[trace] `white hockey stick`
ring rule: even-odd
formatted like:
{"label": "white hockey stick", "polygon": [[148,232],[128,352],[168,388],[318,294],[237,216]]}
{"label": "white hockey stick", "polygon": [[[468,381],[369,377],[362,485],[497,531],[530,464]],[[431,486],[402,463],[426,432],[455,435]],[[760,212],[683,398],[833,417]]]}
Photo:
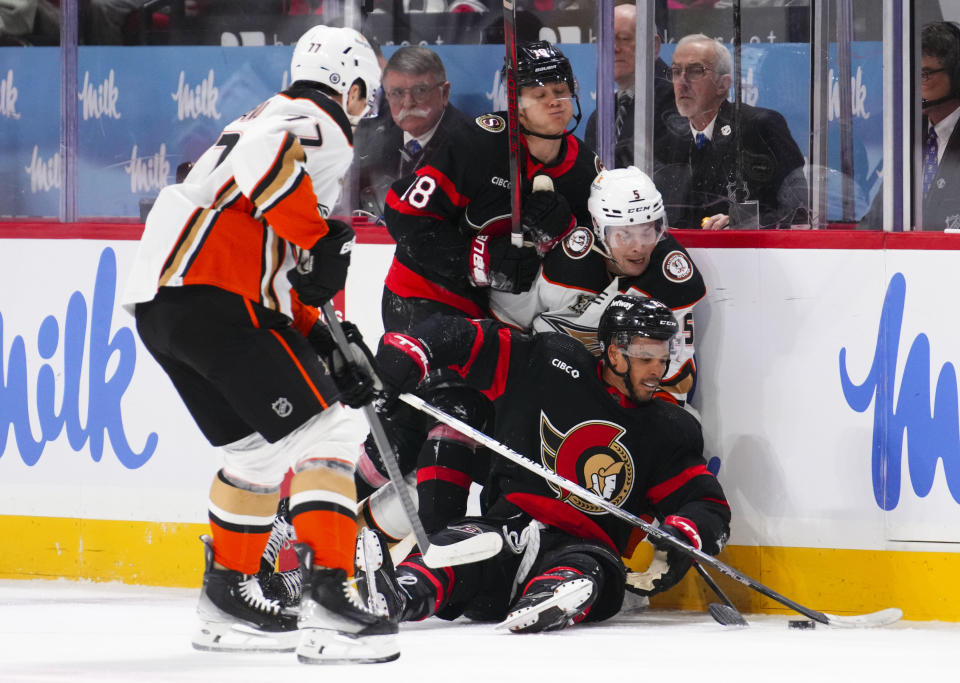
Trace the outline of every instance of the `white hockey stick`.
{"label": "white hockey stick", "polygon": [[540,476],[546,480],[576,495],[584,501],[595,505],[643,530],[650,536],[671,546],[700,563],[711,567],[740,583],[768,597],[813,620],[829,626],[845,628],[874,627],[889,625],[901,619],[904,613],[898,608],[890,608],[867,614],[846,616],[827,614],[804,606],[784,596],[710,555],[689,545],[586,489],[522,455],[467,424],[447,414],[413,394],[401,394],[400,399],[409,405],[437,419],[514,463]]}
{"label": "white hockey stick", "polygon": [[[395,492],[411,527],[412,532],[427,566],[435,568],[475,562],[490,558],[500,552],[504,540],[499,533],[486,532],[449,545],[439,545],[431,544],[406,485],[393,448],[372,403],[363,406],[363,411]],[[327,302],[322,309],[335,341],[348,361],[356,361],[351,354],[350,346],[331,303]]]}

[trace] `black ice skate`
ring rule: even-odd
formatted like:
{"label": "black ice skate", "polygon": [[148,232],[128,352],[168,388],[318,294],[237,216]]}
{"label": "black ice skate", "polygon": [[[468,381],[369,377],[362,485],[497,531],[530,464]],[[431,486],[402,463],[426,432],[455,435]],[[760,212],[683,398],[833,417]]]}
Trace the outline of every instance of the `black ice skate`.
{"label": "black ice skate", "polygon": [[280,603],[264,598],[257,576],[215,567],[211,536],[203,535],[200,540],[204,543],[205,569],[198,609],[201,624],[192,640],[193,647],[199,650],[234,652],[289,652],[294,650],[299,639],[296,614],[282,609]]}
{"label": "black ice skate", "polygon": [[532,580],[505,620],[497,625],[497,629],[508,629],[515,633],[534,633],[562,629],[582,619],[590,605],[596,600],[596,583],[594,579],[569,569],[555,569]]}
{"label": "black ice skate", "polygon": [[302,575],[299,569],[283,571],[262,568],[257,576],[265,598],[276,601],[284,608],[295,609],[299,604],[302,593]]}
{"label": "black ice skate", "polygon": [[300,662],[310,664],[369,663],[392,661],[400,656],[397,625],[367,607],[357,589],[356,580],[347,580],[346,570],[315,567],[313,549],[299,543],[296,547],[303,574],[303,592],[301,600],[299,626],[301,632],[297,655]]}
{"label": "black ice skate", "polygon": [[278,507],[271,533],[261,561],[261,568],[257,575],[264,595],[268,599],[278,601],[284,608],[294,608],[299,605],[302,590],[302,576],[299,567],[291,570],[276,571],[276,563],[281,551],[292,546],[296,539],[294,527],[289,523],[288,498],[282,498]]}

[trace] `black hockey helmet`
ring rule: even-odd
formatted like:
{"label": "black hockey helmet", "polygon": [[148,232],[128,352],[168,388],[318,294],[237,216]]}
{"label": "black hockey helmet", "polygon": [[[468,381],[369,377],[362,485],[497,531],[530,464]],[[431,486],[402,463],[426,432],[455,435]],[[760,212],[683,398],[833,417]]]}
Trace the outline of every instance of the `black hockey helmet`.
{"label": "black hockey helmet", "polygon": [[[577,127],[583,116],[578,95],[578,85],[568,58],[557,48],[547,41],[519,41],[516,46],[517,56],[516,90],[518,98],[523,87],[537,87],[553,82],[563,82],[567,84],[576,103],[575,124],[572,129],[561,135],[541,135],[520,127],[523,133],[549,139],[560,139],[567,133],[572,133]],[[500,75],[502,82],[506,84],[509,65],[506,59]]]}
{"label": "black hockey helmet", "polygon": [[679,330],[679,326],[670,308],[658,301],[650,298],[624,294],[618,294],[608,304],[600,319],[597,336],[604,352],[612,345],[628,347],[633,337],[640,336],[667,341],[672,339]]}
{"label": "black hockey helmet", "polygon": [[[576,95],[578,91],[577,84],[569,61],[560,50],[547,41],[534,41],[530,42],[517,42],[517,65],[516,84],[518,91],[524,87],[541,86],[547,83],[559,81],[567,83],[572,94]],[[505,81],[507,65],[505,63],[502,75]]]}

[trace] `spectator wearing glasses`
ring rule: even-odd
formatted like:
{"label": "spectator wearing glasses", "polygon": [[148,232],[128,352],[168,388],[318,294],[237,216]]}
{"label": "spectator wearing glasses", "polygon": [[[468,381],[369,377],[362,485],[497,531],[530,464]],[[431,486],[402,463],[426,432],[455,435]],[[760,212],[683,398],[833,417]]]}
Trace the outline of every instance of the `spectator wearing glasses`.
{"label": "spectator wearing glasses", "polygon": [[442,61],[436,53],[426,48],[412,46],[399,48],[386,63],[383,74],[381,107],[388,106],[390,115],[362,120],[357,128],[355,144],[356,152],[355,170],[357,174],[359,208],[377,217],[382,217],[386,194],[393,182],[421,167],[454,129],[461,129],[471,125],[471,120],[449,102],[450,87]]}
{"label": "spectator wearing glasses", "polygon": [[[615,100],[614,139],[614,167],[628,167],[634,163],[634,144],[636,17],[636,4],[621,4],[614,7],[614,53],[613,76],[617,86]],[[676,114],[673,91],[668,72],[669,66],[660,58],[661,36],[654,32],[651,45],[654,56],[654,140],[664,140],[664,123]],[[584,143],[592,149],[597,150],[597,114],[595,110],[588,120],[584,136]]]}
{"label": "spectator wearing glasses", "polygon": [[[702,34],[684,36],[677,44],[670,72],[679,119],[667,125],[668,140],[655,173],[656,186],[663,189],[669,224],[676,228],[724,229],[729,226],[729,198],[732,189],[741,178],[748,192],[746,199],[759,201],[759,227],[788,227],[795,218],[806,222],[807,183],[803,174],[804,159],[781,114],[773,110],[741,104],[739,129],[734,118],[734,105],[727,99],[732,82],[732,57],[724,45]],[[738,169],[738,144],[742,151],[742,166]]]}
{"label": "spectator wearing glasses", "polygon": [[[922,177],[922,218],[916,229],[935,230],[960,229],[960,120],[960,28],[954,22],[934,22],[924,26],[921,33],[920,95],[923,118],[921,123],[922,139],[921,169]],[[882,228],[882,189],[876,193],[872,207],[860,222],[860,228],[878,229]]]}

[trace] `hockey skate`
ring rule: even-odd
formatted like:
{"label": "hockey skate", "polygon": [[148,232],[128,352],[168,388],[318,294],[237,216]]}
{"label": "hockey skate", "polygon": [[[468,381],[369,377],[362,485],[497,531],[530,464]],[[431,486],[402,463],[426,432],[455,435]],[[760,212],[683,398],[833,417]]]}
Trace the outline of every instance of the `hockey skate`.
{"label": "hockey skate", "polygon": [[283,498],[280,502],[268,542],[261,560],[261,568],[257,575],[264,595],[268,599],[278,601],[283,608],[296,608],[299,604],[302,591],[302,576],[299,567],[283,571],[277,571],[276,564],[281,551],[292,547],[296,539],[295,530],[288,520],[288,498]]}
{"label": "hockey skate", "polygon": [[256,576],[214,567],[214,555],[211,536],[203,535],[200,540],[204,543],[205,569],[198,609],[201,624],[192,640],[193,647],[199,650],[233,652],[289,652],[295,649],[299,638],[296,614],[283,609],[279,603],[265,598]]}
{"label": "hockey skate", "polygon": [[583,619],[587,610],[596,598],[596,583],[594,579],[568,569],[555,569],[532,580],[505,620],[497,625],[496,629],[507,630],[516,633],[535,633],[562,629]]}
{"label": "hockey skate", "polygon": [[400,655],[397,625],[368,607],[357,590],[356,581],[347,579],[345,570],[314,566],[314,551],[306,544],[298,544],[296,548],[303,573],[303,592],[301,600],[299,625],[300,641],[296,650],[299,661],[308,664],[371,663],[396,660]]}
{"label": "hockey skate", "polygon": [[395,623],[400,623],[407,600],[406,591],[395,581],[395,571],[392,559],[379,534],[364,526],[358,537],[355,562],[357,585],[361,597],[369,609]]}

